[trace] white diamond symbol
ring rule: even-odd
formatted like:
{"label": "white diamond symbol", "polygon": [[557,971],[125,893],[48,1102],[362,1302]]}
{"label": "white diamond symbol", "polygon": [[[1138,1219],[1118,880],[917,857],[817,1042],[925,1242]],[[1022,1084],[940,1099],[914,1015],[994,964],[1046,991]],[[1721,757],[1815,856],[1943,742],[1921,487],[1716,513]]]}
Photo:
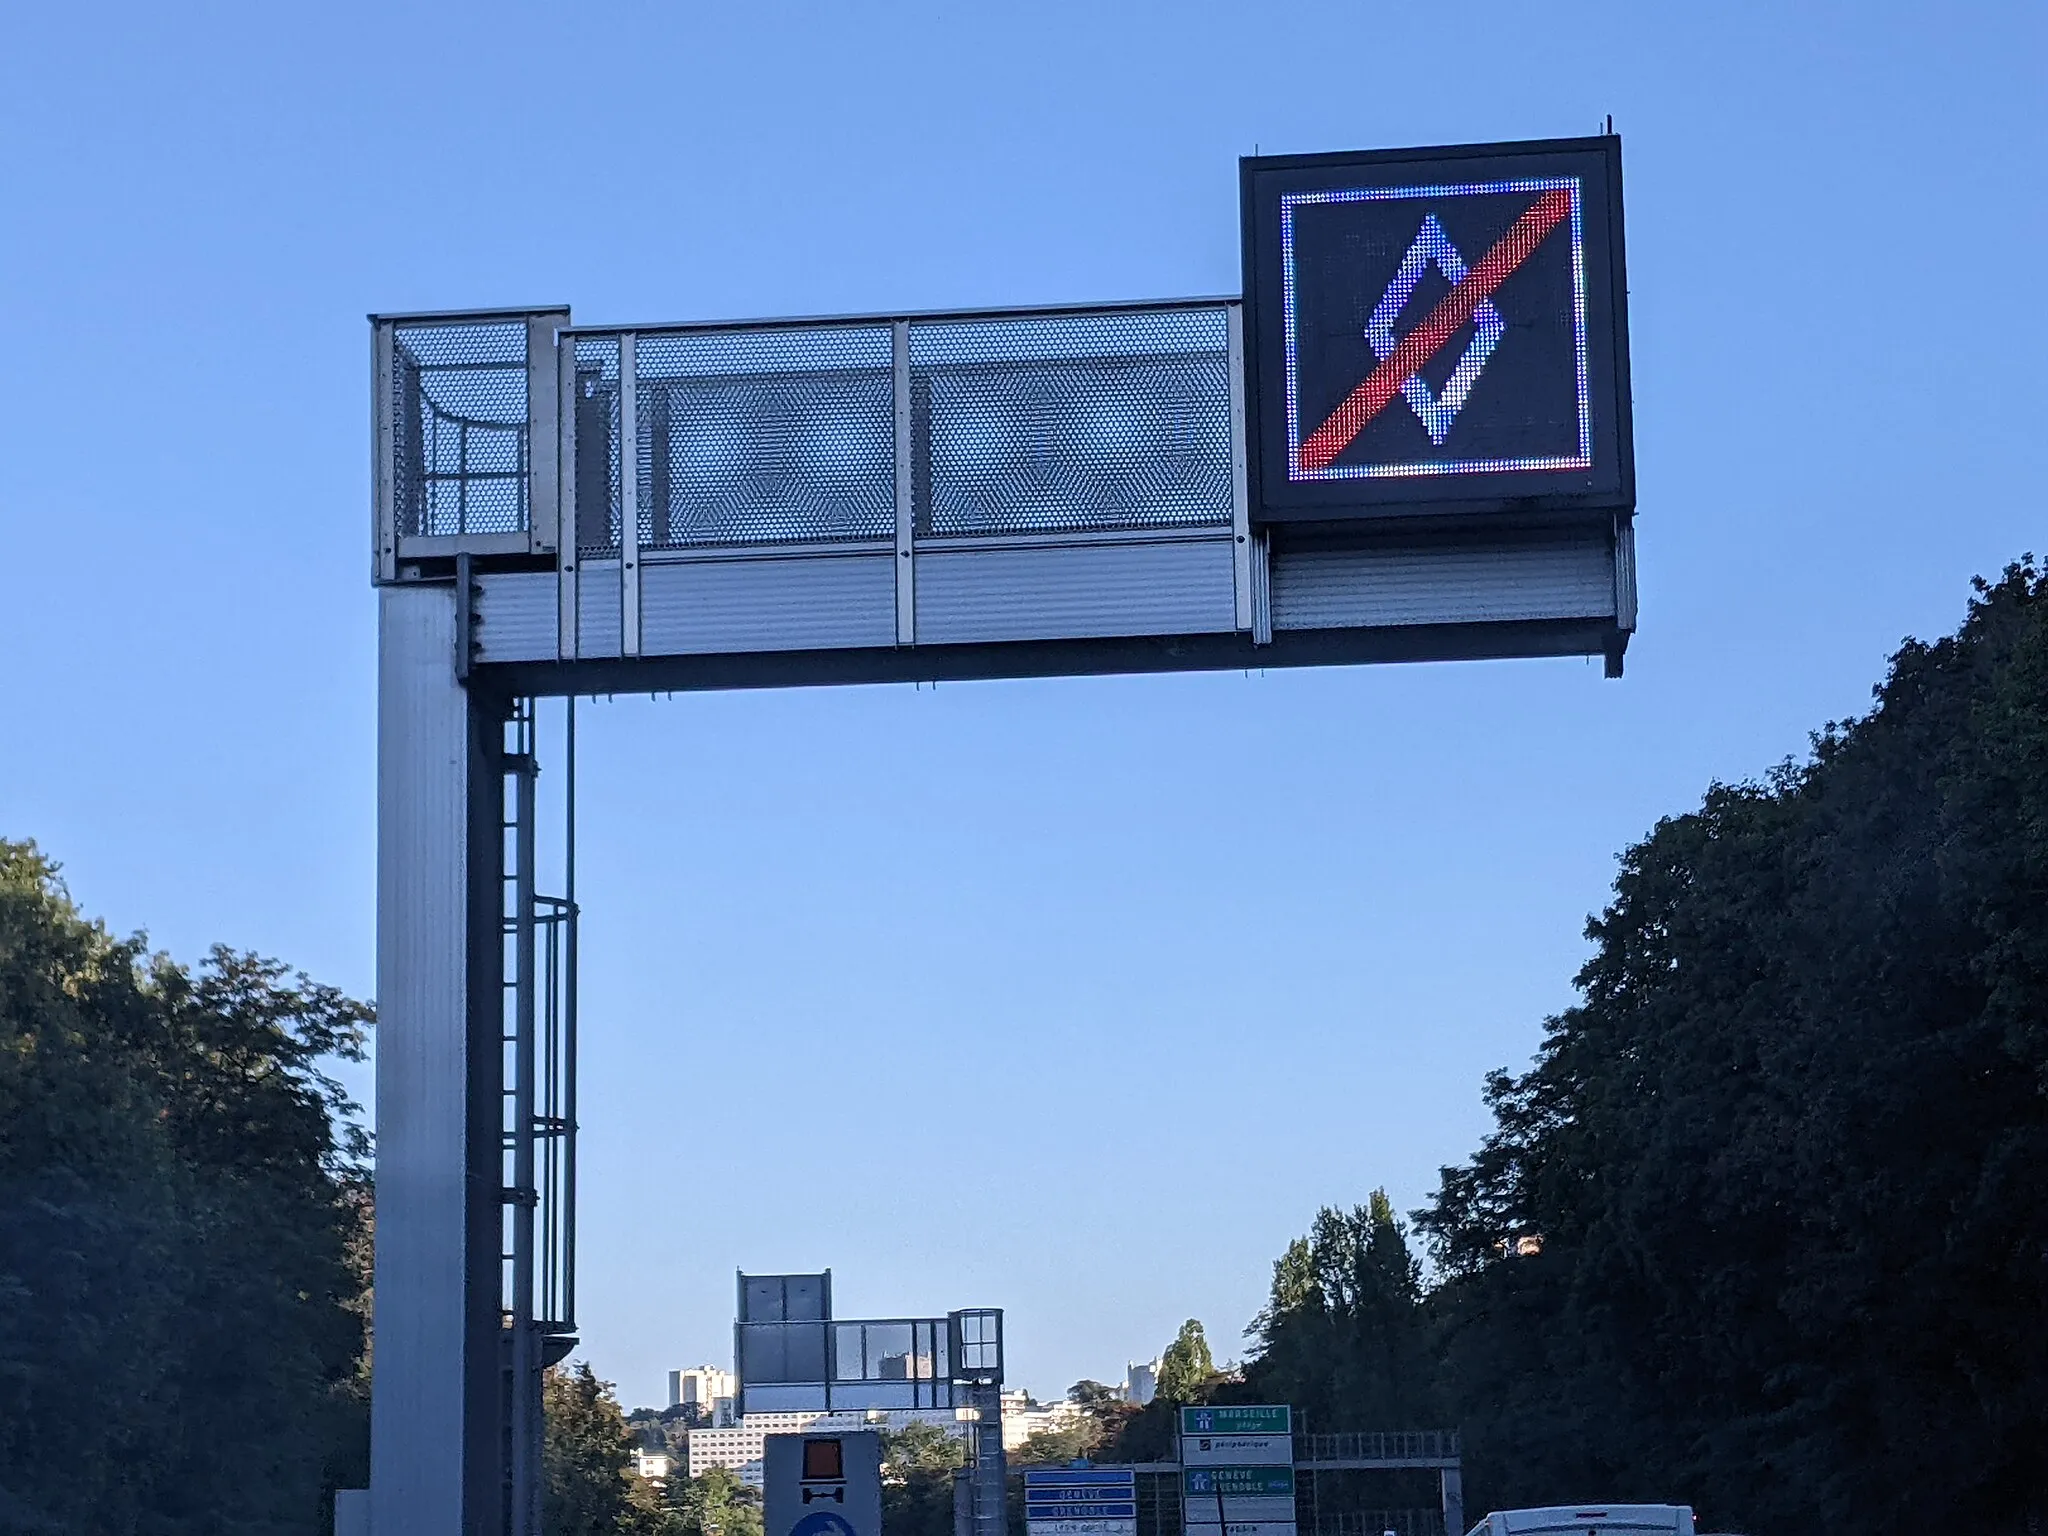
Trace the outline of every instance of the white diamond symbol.
{"label": "white diamond symbol", "polygon": [[[1472,312],[1475,333],[1440,394],[1433,393],[1418,373],[1403,381],[1401,392],[1434,444],[1440,447],[1489,357],[1506,330],[1504,321],[1489,299],[1482,299]],[[1433,213],[1425,216],[1421,227],[1363,332],[1376,355],[1383,363],[1397,348],[1394,325],[1432,263],[1453,286],[1465,280],[1468,268]]]}

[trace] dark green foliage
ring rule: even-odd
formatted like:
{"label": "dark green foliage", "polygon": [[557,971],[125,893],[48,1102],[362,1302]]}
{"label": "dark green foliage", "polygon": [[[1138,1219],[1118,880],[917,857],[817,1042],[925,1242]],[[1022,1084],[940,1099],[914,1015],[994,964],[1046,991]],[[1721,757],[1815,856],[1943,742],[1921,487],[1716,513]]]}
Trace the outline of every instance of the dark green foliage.
{"label": "dark green foliage", "polygon": [[1126,1427],[1140,1412],[1137,1406],[1125,1401],[1120,1390],[1096,1381],[1085,1379],[1070,1387],[1067,1398],[1081,1409],[1089,1428],[1089,1437],[1084,1454],[1097,1458],[1104,1456],[1121,1439]]}
{"label": "dark green foliage", "polygon": [[1116,1463],[1130,1463],[1174,1460],[1177,1454],[1178,1404],[1162,1396],[1156,1396],[1142,1408],[1122,1416],[1115,1439],[1106,1443],[1096,1454],[1096,1459]]}
{"label": "dark green foliage", "polygon": [[1250,1330],[1258,1348],[1244,1372],[1248,1398],[1293,1404],[1310,1428],[1331,1430],[1416,1428],[1437,1423],[1419,1271],[1384,1190],[1375,1190],[1364,1208],[1320,1210],[1309,1236],[1295,1241],[1275,1264],[1270,1300]]}
{"label": "dark green foliage", "polygon": [[1161,1356],[1155,1395],[1142,1409],[1121,1403],[1089,1410],[1104,1430],[1091,1454],[1102,1461],[1125,1463],[1173,1460],[1177,1453],[1178,1408],[1184,1404],[1218,1401],[1247,1401],[1242,1382],[1216,1368],[1203,1326],[1197,1319],[1187,1319]]}
{"label": "dark green foliage", "polygon": [[699,1403],[685,1403],[658,1409],[649,1407],[637,1408],[626,1414],[626,1421],[640,1444],[650,1450],[662,1451],[677,1459],[685,1457],[688,1431],[697,1427],[710,1427],[710,1416]]}
{"label": "dark green foliage", "polygon": [[359,1059],[370,1010],[275,963],[217,948],[195,973],[83,919],[33,845],[0,841],[0,1529],[100,1536],[303,1533],[325,1529],[327,1489],[364,1482],[367,1440],[363,1367],[368,1201],[358,1162],[365,1148],[341,1089],[319,1069],[325,1058]]}
{"label": "dark green foliage", "polygon": [[1091,1456],[1099,1444],[1099,1433],[1095,1424],[1086,1418],[1079,1418],[1053,1427],[1035,1430],[1007,1457],[1012,1465],[1058,1466]]}
{"label": "dark green foliage", "polygon": [[[641,1481],[631,1470],[634,1437],[609,1383],[596,1378],[588,1363],[551,1367],[543,1378],[542,1529],[546,1536],[676,1536],[678,1522],[652,1484]],[[758,1520],[749,1536],[759,1536]],[[688,1486],[686,1478],[671,1481]]]}
{"label": "dark green foliage", "polygon": [[882,1442],[883,1471],[882,1510],[884,1536],[952,1536],[955,1470],[968,1464],[968,1448],[962,1440],[930,1424],[914,1423],[896,1431],[884,1431]]}
{"label": "dark green foliage", "polygon": [[1157,1383],[1157,1396],[1173,1403],[1189,1403],[1201,1400],[1202,1389],[1215,1373],[1214,1361],[1201,1322],[1188,1318],[1162,1356]]}
{"label": "dark green foliage", "polygon": [[[1441,1328],[1443,1387],[1468,1432],[1476,1507],[1597,1497],[1692,1500],[1715,1526],[1783,1535],[1825,1529],[2020,1531],[2048,1516],[2048,580],[2029,563],[1980,590],[1958,635],[1900,649],[1870,715],[1823,732],[1810,759],[1758,785],[1713,787],[1699,811],[1667,820],[1624,856],[1612,904],[1588,928],[1597,951],[1578,977],[1582,1002],[1552,1020],[1532,1071],[1488,1080],[1496,1130],[1419,1217],[1448,1280],[1431,1302]],[[1510,1257],[1522,1237],[1540,1237],[1540,1253]]]}
{"label": "dark green foliage", "polygon": [[760,1493],[728,1468],[713,1465],[697,1478],[671,1477],[667,1490],[671,1525],[660,1528],[660,1536],[763,1536],[763,1519]]}

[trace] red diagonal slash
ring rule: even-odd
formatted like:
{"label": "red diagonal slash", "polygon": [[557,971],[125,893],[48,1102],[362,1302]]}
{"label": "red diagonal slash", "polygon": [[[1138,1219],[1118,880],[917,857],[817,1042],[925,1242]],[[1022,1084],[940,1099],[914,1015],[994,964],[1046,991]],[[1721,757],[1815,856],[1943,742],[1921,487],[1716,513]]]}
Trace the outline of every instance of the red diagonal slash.
{"label": "red diagonal slash", "polygon": [[1300,445],[1297,462],[1302,470],[1320,470],[1328,466],[1416,373],[1472,316],[1480,302],[1491,296],[1572,209],[1570,189],[1560,188],[1545,193],[1438,304],[1421,325],[1409,333],[1313,434]]}

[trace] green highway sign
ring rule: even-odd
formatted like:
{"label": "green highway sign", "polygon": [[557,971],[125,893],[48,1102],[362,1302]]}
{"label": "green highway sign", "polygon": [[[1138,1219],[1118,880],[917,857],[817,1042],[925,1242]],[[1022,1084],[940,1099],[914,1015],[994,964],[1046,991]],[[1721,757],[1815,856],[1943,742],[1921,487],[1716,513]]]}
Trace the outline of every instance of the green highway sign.
{"label": "green highway sign", "polygon": [[1183,1436],[1250,1434],[1291,1434],[1291,1407],[1284,1405],[1224,1407],[1181,1407],[1180,1431]]}
{"label": "green highway sign", "polygon": [[1183,1496],[1221,1496],[1228,1499],[1249,1498],[1292,1498],[1295,1492],[1293,1467],[1289,1466],[1189,1467],[1183,1469]]}

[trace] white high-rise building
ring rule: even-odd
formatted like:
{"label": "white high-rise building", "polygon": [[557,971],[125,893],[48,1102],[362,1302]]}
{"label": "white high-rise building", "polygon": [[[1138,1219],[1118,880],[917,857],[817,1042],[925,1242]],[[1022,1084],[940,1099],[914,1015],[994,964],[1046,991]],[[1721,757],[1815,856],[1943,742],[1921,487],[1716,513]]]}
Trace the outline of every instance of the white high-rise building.
{"label": "white high-rise building", "polygon": [[1136,1406],[1141,1407],[1148,1405],[1156,1394],[1158,1376],[1162,1361],[1158,1357],[1148,1362],[1128,1362],[1125,1389],[1125,1400]]}
{"label": "white high-rise building", "polygon": [[972,1427],[956,1410],[924,1409],[834,1413],[808,1412],[759,1412],[746,1415],[733,1427],[693,1428],[687,1432],[687,1476],[695,1478],[712,1466],[723,1466],[735,1472],[742,1481],[759,1488],[764,1480],[765,1437],[769,1434],[823,1430],[902,1429],[915,1422],[928,1423],[964,1438]]}
{"label": "white high-rise building", "polygon": [[1082,1419],[1083,1411],[1078,1404],[1065,1399],[1046,1404],[1035,1403],[1021,1390],[1003,1393],[1002,1435],[1005,1451],[1019,1450],[1034,1433],[1052,1433],[1068,1428]]}
{"label": "white high-rise building", "polygon": [[733,1373],[712,1365],[706,1364],[693,1368],[669,1371],[668,1376],[669,1406],[695,1405],[701,1408],[707,1419],[713,1416],[716,1399],[733,1397],[736,1389],[736,1379]]}

